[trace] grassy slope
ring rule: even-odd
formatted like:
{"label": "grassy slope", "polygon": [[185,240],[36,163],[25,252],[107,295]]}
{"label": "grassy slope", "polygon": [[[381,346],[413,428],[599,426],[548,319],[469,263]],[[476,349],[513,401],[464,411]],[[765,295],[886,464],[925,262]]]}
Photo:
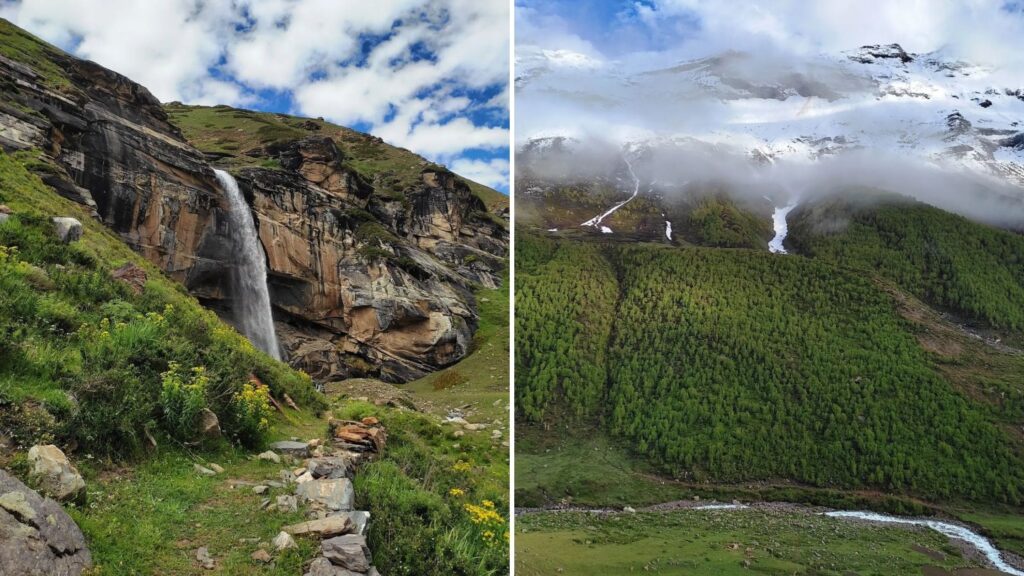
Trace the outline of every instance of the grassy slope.
{"label": "grassy slope", "polygon": [[754,510],[714,512],[692,511],[599,516],[571,513],[528,515],[517,519],[516,573],[528,576],[557,573],[568,576],[607,573],[621,574],[647,572],[669,575],[814,574],[827,575],[919,575],[925,566],[952,568],[972,566],[946,538],[934,532],[872,526],[807,514]]}
{"label": "grassy slope", "polygon": [[401,386],[403,390],[409,390],[433,412],[442,416],[447,414],[449,410],[471,404],[469,421],[489,422],[497,419],[508,423],[509,343],[509,289],[506,281],[499,289],[477,291],[476,296],[479,307],[480,323],[474,338],[473,352],[457,364]]}
{"label": "grassy slope", "polygon": [[[374,182],[379,193],[401,198],[407,188],[420,182],[420,172],[431,163],[407,150],[386,144],[378,138],[318,119],[309,119],[281,114],[243,110],[225,106],[203,107],[173,103],[164,105],[171,122],[179,128],[191,144],[203,152],[225,156],[217,163],[229,167],[255,166],[278,167],[277,162],[266,158],[250,157],[244,153],[271,143],[317,135],[332,137],[343,154],[343,161],[369,182]],[[508,207],[508,197],[483,185],[464,179],[493,213]],[[320,128],[314,130],[306,129],[310,122]]]}

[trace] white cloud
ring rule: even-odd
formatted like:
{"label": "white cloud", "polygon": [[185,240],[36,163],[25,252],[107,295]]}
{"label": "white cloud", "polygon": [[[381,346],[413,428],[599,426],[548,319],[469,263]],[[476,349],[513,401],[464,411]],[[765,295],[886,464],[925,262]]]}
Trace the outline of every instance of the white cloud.
{"label": "white cloud", "polygon": [[910,52],[925,52],[944,48],[964,58],[1009,66],[1018,66],[1024,57],[1024,18],[1005,12],[1003,0],[965,0],[954,2],[939,2],[931,0],[891,0],[867,4],[842,0],[776,0],[772,2],[753,0],[737,0],[726,2],[711,0],[655,0],[650,3],[634,3],[636,18],[648,25],[652,31],[672,33],[679,24],[678,17],[685,17],[690,26],[696,21],[700,30],[678,35],[679,43],[707,53],[724,49],[751,49],[768,43],[777,49],[794,52],[832,52],[855,48],[866,44],[899,43]]}
{"label": "white cloud", "polygon": [[509,161],[502,159],[483,160],[469,159],[458,159],[448,167],[458,174],[482,184],[496,188],[501,186],[508,181],[509,173]]}
{"label": "white cloud", "polygon": [[[239,0],[232,2],[105,0],[25,0],[0,6],[0,13],[39,36],[123,74],[149,88],[157,98],[203,104],[256,105],[256,92],[265,89],[291,93],[296,113],[323,117],[341,124],[366,124],[372,133],[436,160],[450,160],[472,148],[496,150],[507,146],[506,114],[474,114],[489,103],[474,102],[465,94],[498,86],[507,93],[509,5],[506,0],[390,0],[382,3],[359,0]],[[507,95],[493,97],[498,106],[507,106]]]}

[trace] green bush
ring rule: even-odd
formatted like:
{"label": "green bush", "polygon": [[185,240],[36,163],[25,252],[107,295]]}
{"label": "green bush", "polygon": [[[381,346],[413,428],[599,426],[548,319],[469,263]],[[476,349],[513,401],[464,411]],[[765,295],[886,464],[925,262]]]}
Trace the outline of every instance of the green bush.
{"label": "green bush", "polygon": [[243,385],[241,390],[233,396],[225,426],[230,435],[246,446],[258,446],[263,440],[269,425],[269,418],[272,412],[269,393],[268,389],[264,386],[248,382]]}
{"label": "green bush", "polygon": [[184,442],[195,438],[200,415],[203,410],[207,408],[206,392],[209,379],[203,366],[191,368],[190,374],[183,373],[180,366],[176,362],[172,362],[168,370],[162,374],[162,384],[160,396],[160,404],[162,421],[167,432],[172,436]]}

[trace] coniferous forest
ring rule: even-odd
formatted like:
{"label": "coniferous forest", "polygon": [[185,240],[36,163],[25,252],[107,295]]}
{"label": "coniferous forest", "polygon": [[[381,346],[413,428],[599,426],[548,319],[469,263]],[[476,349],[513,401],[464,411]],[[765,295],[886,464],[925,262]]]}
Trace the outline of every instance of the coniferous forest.
{"label": "coniferous forest", "polygon": [[[875,489],[937,500],[958,499],[1019,504],[1024,501],[1024,460],[1021,443],[1010,431],[1019,426],[1024,402],[1024,373],[1008,375],[999,406],[975,398],[946,376],[914,336],[921,329],[902,316],[886,286],[890,285],[997,327],[1016,328],[1024,301],[1020,259],[1022,238],[923,206],[843,207],[828,204],[829,216],[850,217],[850,224],[840,231],[821,232],[823,203],[797,216],[792,245],[805,255],[773,255],[763,251],[686,247],[550,238],[522,231],[517,236],[516,404],[521,419],[537,422],[558,417],[599,426],[672,476],[692,482],[792,481],[813,486]],[[954,230],[961,238],[947,239],[939,230]]]}

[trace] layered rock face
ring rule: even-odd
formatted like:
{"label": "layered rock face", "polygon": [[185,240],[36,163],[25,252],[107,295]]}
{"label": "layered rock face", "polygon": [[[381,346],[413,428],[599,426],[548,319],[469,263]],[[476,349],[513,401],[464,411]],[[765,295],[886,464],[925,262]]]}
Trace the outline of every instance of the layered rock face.
{"label": "layered rock face", "polygon": [[[128,244],[180,281],[196,263],[204,237],[216,230],[216,211],[221,203],[213,174],[200,152],[188,145],[168,120],[159,103],[145,88],[92,62],[79,60],[52,49],[46,53],[60,72],[41,73],[22,63],[0,56],[0,75],[7,80],[0,85],[0,144],[5,150],[37,149],[56,162],[60,169],[40,175],[63,195],[93,208],[97,216],[122,236]],[[0,26],[14,28],[4,21]]]}
{"label": "layered rock face", "polygon": [[[233,316],[228,270],[233,264],[226,201],[217,185],[211,162],[233,173],[251,208],[268,260],[268,282],[283,357],[321,382],[355,376],[372,376],[395,382],[411,380],[462,358],[468,351],[476,324],[474,287],[496,287],[507,256],[507,222],[492,214],[464,180],[442,168],[363,134],[359,150],[371,159],[345,156],[335,139],[341,128],[320,131],[325,123],[266,114],[282,124],[269,133],[255,129],[230,131],[243,139],[258,131],[261,135],[233,153],[211,153],[201,142],[193,147],[165,111],[146,89],[96,64],[71,57],[0,20],[0,45],[13,37],[33,43],[43,56],[16,60],[0,57],[0,145],[6,150],[41,150],[42,178],[67,197],[94,208],[97,217],[119,233],[125,241],[227,319]],[[397,179],[371,163],[382,154],[395,155],[414,176]],[[212,109],[247,118],[259,114],[220,107]]]}

